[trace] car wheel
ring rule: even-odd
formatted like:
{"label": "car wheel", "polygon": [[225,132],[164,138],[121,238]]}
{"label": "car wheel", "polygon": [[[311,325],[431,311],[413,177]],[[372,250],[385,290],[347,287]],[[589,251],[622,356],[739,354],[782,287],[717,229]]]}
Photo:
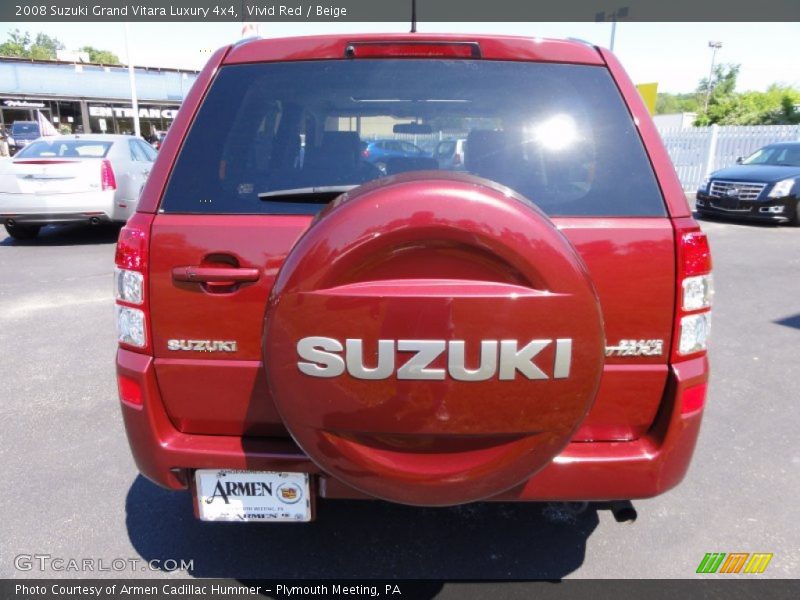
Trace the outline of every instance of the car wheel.
{"label": "car wheel", "polygon": [[17,240],[28,240],[36,238],[42,226],[20,225],[14,225],[12,228],[5,224],[5,229],[9,236]]}
{"label": "car wheel", "polygon": [[796,227],[800,227],[800,200],[798,200],[795,206],[795,213],[793,218],[790,222],[791,225]]}

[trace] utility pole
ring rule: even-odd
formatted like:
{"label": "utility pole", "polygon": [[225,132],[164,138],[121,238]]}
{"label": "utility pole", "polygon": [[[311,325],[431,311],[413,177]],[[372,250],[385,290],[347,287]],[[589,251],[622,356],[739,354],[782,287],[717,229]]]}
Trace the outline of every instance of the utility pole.
{"label": "utility pole", "polygon": [[712,90],[712,82],[714,73],[715,59],[717,51],[722,47],[722,42],[718,41],[709,41],[708,45],[712,50],[711,66],[707,86],[704,108],[704,113],[707,113],[710,98],[710,94]]}
{"label": "utility pole", "polygon": [[611,21],[612,26],[611,31],[610,44],[609,49],[613,52],[615,44],[617,20],[627,18],[629,14],[629,7],[621,7],[608,14],[601,12],[596,13],[595,18],[595,22],[602,22]]}
{"label": "utility pole", "polygon": [[136,137],[141,137],[141,133],[139,117],[137,92],[136,89],[135,74],[131,54],[129,40],[129,32],[128,23],[124,22],[125,34],[125,39],[128,68],[129,78],[131,93],[133,117],[134,131]]}

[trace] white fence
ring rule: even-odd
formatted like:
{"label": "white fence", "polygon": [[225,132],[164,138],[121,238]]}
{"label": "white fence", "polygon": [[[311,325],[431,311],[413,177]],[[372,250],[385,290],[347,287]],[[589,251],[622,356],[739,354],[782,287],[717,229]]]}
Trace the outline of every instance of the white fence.
{"label": "white fence", "polygon": [[717,169],[733,165],[738,157],[748,155],[760,147],[770,143],[785,141],[800,141],[800,125],[748,126],[719,126],[713,125],[709,127],[682,129],[664,129],[659,131],[677,172],[684,190],[694,191],[708,174]]}

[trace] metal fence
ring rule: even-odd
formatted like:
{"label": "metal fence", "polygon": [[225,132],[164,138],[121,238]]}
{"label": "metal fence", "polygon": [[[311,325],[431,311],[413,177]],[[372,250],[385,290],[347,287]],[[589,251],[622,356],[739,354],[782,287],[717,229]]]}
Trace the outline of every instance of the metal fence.
{"label": "metal fence", "polygon": [[684,190],[694,191],[708,174],[714,170],[733,165],[738,157],[748,155],[760,147],[770,143],[785,141],[800,141],[800,125],[750,126],[713,126],[707,127],[680,129],[663,129],[659,131],[677,172]]}

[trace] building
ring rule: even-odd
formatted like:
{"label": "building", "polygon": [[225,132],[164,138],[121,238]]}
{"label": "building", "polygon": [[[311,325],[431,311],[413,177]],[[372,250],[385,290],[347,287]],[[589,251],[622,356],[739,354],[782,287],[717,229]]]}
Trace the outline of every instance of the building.
{"label": "building", "polygon": [[[64,61],[38,61],[27,59],[0,57],[0,127],[9,128],[15,120],[36,120],[38,110],[62,132],[131,133],[134,129],[129,76],[127,67]],[[145,137],[155,130],[164,131],[169,127],[197,75],[195,71],[159,68],[135,67],[135,73],[141,131]]]}
{"label": "building", "polygon": [[682,129],[691,128],[697,117],[697,113],[693,112],[684,112],[682,113],[678,113],[655,115],[653,119],[656,126],[659,130],[664,129]]}

